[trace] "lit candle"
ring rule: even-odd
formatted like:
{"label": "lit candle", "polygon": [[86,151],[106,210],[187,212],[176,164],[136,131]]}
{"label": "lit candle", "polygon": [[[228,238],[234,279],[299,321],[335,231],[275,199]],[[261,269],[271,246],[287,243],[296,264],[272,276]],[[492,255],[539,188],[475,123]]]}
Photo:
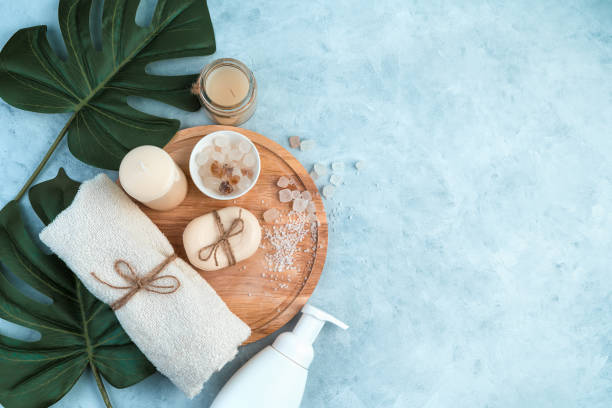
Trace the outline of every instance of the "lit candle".
{"label": "lit candle", "polygon": [[144,145],[136,148],[127,153],[120,164],[119,173],[120,183],[126,193],[136,200],[153,209],[163,211],[169,210],[179,205],[185,198],[187,191],[187,182],[184,174],[168,153],[159,147]]}
{"label": "lit candle", "polygon": [[202,70],[198,82],[194,85],[194,90],[197,94],[209,117],[217,123],[227,125],[238,125],[247,121],[255,111],[257,88],[255,79],[251,71],[240,61],[229,58],[224,58],[213,61]]}

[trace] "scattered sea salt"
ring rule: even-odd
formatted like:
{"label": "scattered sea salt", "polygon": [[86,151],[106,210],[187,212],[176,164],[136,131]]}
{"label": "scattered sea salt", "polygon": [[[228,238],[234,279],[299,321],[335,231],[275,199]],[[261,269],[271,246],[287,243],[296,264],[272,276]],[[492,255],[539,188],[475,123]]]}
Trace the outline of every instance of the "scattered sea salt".
{"label": "scattered sea salt", "polygon": [[303,191],[302,193],[301,191],[300,198],[302,198],[304,200],[308,201],[312,200],[312,196],[310,192],[308,191]]}
{"label": "scattered sea salt", "polygon": [[317,180],[319,178],[319,174],[314,170],[313,169],[310,173],[310,175],[313,180]]}
{"label": "scattered sea salt", "polygon": [[298,136],[292,136],[290,137],[289,138],[289,144],[291,148],[295,148],[296,149],[300,147],[300,137]]}
{"label": "scattered sea salt", "polygon": [[301,198],[295,198],[293,202],[293,211],[298,212],[302,212],[307,209],[308,201]]}
{"label": "scattered sea salt", "polygon": [[341,183],[342,179],[342,178],[340,175],[336,174],[332,174],[330,177],[330,183],[337,186],[338,185]]}
{"label": "scattered sea salt", "polygon": [[365,162],[360,160],[360,161],[355,162],[354,166],[358,171],[362,170],[365,166]]}
{"label": "scattered sea salt", "polygon": [[293,268],[294,256],[299,249],[299,245],[309,232],[316,235],[317,223],[308,223],[306,213],[299,213],[291,211],[285,224],[279,225],[274,225],[274,227],[265,229],[264,237],[272,251],[265,255],[269,272],[274,274],[284,272]]}
{"label": "scattered sea salt", "polygon": [[308,205],[306,209],[308,213],[314,213],[316,211],[316,207],[313,201],[309,201]]}
{"label": "scattered sea salt", "polygon": [[318,175],[323,176],[327,174],[327,166],[323,164],[319,163],[315,163],[313,167],[314,170]]}
{"label": "scattered sea salt", "polygon": [[331,166],[333,171],[336,172],[340,172],[344,170],[344,163],[342,162],[333,162]]}
{"label": "scattered sea salt", "polygon": [[292,199],[292,195],[291,190],[287,189],[284,189],[279,191],[279,198],[280,202],[290,202]]}
{"label": "scattered sea salt", "polygon": [[332,185],[326,185],[325,187],[324,185],[322,192],[326,199],[328,199],[332,197],[335,191],[335,187]]}
{"label": "scattered sea salt", "polygon": [[280,214],[278,210],[276,208],[273,208],[266,210],[263,214],[264,221],[267,223],[272,223],[278,218]]}
{"label": "scattered sea salt", "polygon": [[301,194],[300,191],[296,190],[294,190],[291,192],[291,196],[293,200],[294,200],[300,197]]}
{"label": "scattered sea salt", "polygon": [[278,180],[277,182],[277,186],[282,188],[286,188],[289,184],[289,180],[286,176],[281,176]]}
{"label": "scattered sea salt", "polygon": [[300,149],[303,151],[307,151],[311,150],[315,147],[316,143],[314,140],[313,140],[307,139],[309,140],[305,140],[301,141],[300,145]]}

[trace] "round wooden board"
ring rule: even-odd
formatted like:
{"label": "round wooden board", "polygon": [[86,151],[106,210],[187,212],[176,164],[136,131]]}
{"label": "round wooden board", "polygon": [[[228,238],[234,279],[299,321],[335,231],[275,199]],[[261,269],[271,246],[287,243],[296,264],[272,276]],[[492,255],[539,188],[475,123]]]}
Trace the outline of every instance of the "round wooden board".
{"label": "round wooden board", "polygon": [[[255,342],[280,328],[299,312],[313,292],[322,272],[326,255],[328,239],[328,227],[324,207],[316,186],[305,168],[284,148],[262,135],[245,129],[228,126],[210,125],[190,128],[179,131],[164,148],[184,171],[189,181],[189,189],[185,201],[173,211],[160,212],[141,206],[143,210],[167,237],[180,257],[187,259],[182,242],[183,229],[192,219],[216,209],[234,205],[249,209],[259,220],[263,229],[262,246],[252,257],[231,267],[216,271],[205,271],[195,268],[210,284],[233,312],[251,327],[252,335],[245,343]],[[189,175],[189,157],[193,147],[203,137],[217,130],[231,130],[239,132],[249,138],[256,146],[261,158],[262,170],[256,185],[245,195],[235,200],[223,201],[211,199],[201,193],[193,183]],[[278,198],[277,180],[283,175],[295,179],[298,190],[307,190],[312,193],[316,208],[318,227],[304,237],[295,256],[294,269],[278,273],[270,273],[265,253],[272,254],[273,250],[264,235],[273,226],[264,222],[262,214],[266,210],[274,207],[286,214],[290,211],[290,203],[281,203]],[[282,227],[286,217],[273,225]]]}

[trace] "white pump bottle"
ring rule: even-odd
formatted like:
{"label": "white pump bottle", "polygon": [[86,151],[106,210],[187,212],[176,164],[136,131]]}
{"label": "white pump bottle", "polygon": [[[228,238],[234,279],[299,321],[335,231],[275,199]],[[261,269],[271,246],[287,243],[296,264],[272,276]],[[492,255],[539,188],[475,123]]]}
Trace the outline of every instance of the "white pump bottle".
{"label": "white pump bottle", "polygon": [[303,315],[300,319],[292,332],[286,332],[279,335],[271,346],[268,346],[258,353],[236,372],[221,390],[212,404],[210,408],[298,408],[302,400],[308,372],[308,368],[313,359],[314,355],[312,344],[326,322],[330,322],[345,330],[349,327],[334,317],[323,311],[307,304],[302,310]]}

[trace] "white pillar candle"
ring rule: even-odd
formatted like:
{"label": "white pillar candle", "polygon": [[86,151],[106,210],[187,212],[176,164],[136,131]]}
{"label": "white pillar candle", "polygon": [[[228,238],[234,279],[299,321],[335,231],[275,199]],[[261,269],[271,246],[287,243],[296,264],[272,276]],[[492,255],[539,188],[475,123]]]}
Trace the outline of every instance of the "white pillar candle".
{"label": "white pillar candle", "polygon": [[184,174],[167,152],[156,146],[145,145],[136,148],[127,153],[120,164],[119,173],[120,183],[126,193],[136,200],[155,210],[165,211],[175,208],[184,200],[187,192],[187,182]]}

